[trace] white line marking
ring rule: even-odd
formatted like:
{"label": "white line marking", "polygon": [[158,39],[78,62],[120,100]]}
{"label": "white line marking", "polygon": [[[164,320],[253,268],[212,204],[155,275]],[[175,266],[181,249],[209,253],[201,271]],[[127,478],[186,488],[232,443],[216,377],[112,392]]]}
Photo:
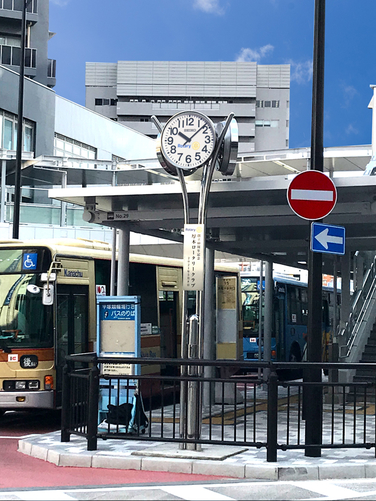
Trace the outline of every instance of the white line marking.
{"label": "white line marking", "polygon": [[12,492],[12,496],[13,495],[17,496],[20,500],[29,501],[68,501],[77,500],[77,498],[74,498],[66,494],[61,490],[51,490],[38,490],[22,491]]}
{"label": "white line marking", "polygon": [[[293,483],[295,485],[308,490],[325,496],[324,500],[322,497],[316,499],[322,499],[323,501],[332,500],[332,501],[346,499],[353,499],[359,497],[369,496],[373,492],[357,492],[353,490],[341,487],[338,485],[323,481],[298,481]],[[310,501],[313,501],[313,498],[310,498]]]}
{"label": "white line marking", "polygon": [[207,501],[214,501],[219,500],[227,501],[235,499],[224,495],[217,493],[199,485],[185,485],[183,486],[168,486],[163,487],[163,491],[188,501],[194,501],[198,500]]}
{"label": "white line marking", "polygon": [[317,190],[295,189],[291,189],[291,200],[319,201],[333,201],[333,197],[334,195],[333,191],[321,190]]}

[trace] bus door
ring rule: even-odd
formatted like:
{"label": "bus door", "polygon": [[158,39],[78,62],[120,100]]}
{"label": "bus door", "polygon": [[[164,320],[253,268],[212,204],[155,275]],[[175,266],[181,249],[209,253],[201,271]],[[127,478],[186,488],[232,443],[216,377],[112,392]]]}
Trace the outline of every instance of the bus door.
{"label": "bus door", "polygon": [[57,406],[61,406],[62,376],[62,371],[65,364],[65,356],[69,354],[88,352],[88,307],[89,287],[85,285],[73,285],[57,284],[56,323],[56,384]]}
{"label": "bus door", "polygon": [[[161,344],[161,356],[164,358],[178,358],[178,353],[177,346],[178,348],[177,331],[177,314],[178,292],[174,291],[159,291],[159,306],[160,322]],[[170,373],[167,375],[174,375],[175,371],[179,368],[171,366],[166,367],[166,373]]]}

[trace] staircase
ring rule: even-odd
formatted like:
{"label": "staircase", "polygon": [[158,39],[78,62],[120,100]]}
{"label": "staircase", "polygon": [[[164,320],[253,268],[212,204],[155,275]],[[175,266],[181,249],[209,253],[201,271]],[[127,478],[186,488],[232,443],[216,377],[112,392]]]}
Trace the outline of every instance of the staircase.
{"label": "staircase", "polygon": [[[376,321],[373,326],[366,344],[360,362],[363,363],[376,363]],[[371,382],[375,382],[376,375],[376,371],[374,369],[364,368],[360,368],[356,370],[354,378],[354,382],[363,381]]]}
{"label": "staircase", "polygon": [[[351,363],[376,363],[376,262],[375,259],[364,280],[362,290],[358,292],[354,301],[349,319],[345,327],[340,333],[341,343],[340,361]],[[360,369],[347,371],[346,378],[343,382],[357,382],[362,381],[375,383],[376,371],[365,367]],[[352,392],[347,396],[351,399]]]}

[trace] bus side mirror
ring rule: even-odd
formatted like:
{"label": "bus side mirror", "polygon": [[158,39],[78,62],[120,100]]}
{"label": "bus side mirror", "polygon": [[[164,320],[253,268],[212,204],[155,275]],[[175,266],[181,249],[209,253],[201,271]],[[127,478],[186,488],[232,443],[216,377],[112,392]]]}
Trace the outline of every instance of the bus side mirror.
{"label": "bus side mirror", "polygon": [[52,305],[54,300],[54,288],[53,284],[47,283],[45,285],[44,283],[43,290],[42,301],[43,305]]}

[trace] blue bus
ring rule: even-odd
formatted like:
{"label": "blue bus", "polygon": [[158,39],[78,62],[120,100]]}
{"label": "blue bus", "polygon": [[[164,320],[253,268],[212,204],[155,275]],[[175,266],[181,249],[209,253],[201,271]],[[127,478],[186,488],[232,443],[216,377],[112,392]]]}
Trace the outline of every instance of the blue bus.
{"label": "blue bus", "polygon": [[[273,281],[273,312],[271,350],[271,360],[276,361],[304,361],[307,329],[308,311],[308,291],[307,284],[293,278],[274,276]],[[260,277],[251,272],[242,272],[241,279],[243,326],[243,357],[247,360],[259,360],[259,322],[260,310],[259,306],[260,296]],[[328,350],[332,337],[332,332],[334,313],[334,303],[335,299],[333,289],[329,287],[323,287],[323,300],[322,304],[323,312],[323,361],[328,361]],[[264,295],[262,295],[262,332],[264,332]],[[261,342],[261,358],[263,358],[263,347]],[[340,300],[339,293],[336,301]],[[263,290],[266,283],[263,282]]]}

